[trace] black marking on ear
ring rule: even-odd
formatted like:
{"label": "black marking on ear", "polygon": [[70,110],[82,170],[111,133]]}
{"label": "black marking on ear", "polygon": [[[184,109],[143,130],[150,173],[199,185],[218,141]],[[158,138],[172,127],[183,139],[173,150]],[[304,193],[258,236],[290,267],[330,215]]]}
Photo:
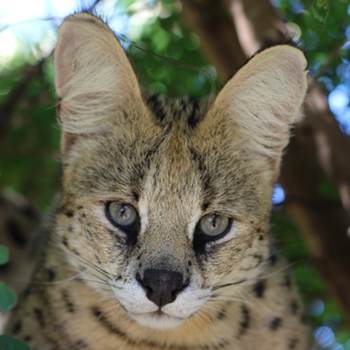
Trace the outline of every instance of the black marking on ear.
{"label": "black marking on ear", "polygon": [[247,333],[251,323],[251,317],[250,312],[247,306],[243,304],[241,306],[241,316],[240,327],[239,332],[237,336],[239,338]]}
{"label": "black marking on ear", "polygon": [[254,292],[257,298],[263,298],[266,288],[266,280],[260,280],[254,285],[253,289],[253,293]]}
{"label": "black marking on ear", "polygon": [[12,219],[8,219],[6,222],[6,227],[5,229],[9,237],[14,244],[20,247],[24,247],[27,243],[28,241],[17,222],[16,221]]}
{"label": "black marking on ear", "polygon": [[69,294],[68,291],[64,290],[62,292],[62,297],[66,311],[69,313],[74,313],[75,311],[75,306],[71,299]]}
{"label": "black marking on ear", "polygon": [[41,328],[45,328],[46,327],[46,323],[43,312],[42,311],[40,308],[37,307],[33,309],[34,314],[35,318],[36,319],[38,323]]}
{"label": "black marking on ear", "polygon": [[279,317],[275,317],[275,319],[274,317],[270,323],[270,326],[269,326],[272,331],[275,331],[279,329],[282,325],[282,319]]}

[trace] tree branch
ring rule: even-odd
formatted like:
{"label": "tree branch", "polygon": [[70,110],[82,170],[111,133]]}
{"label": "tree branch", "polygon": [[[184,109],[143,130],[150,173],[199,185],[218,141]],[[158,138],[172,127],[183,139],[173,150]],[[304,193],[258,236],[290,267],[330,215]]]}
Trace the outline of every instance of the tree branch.
{"label": "tree branch", "polygon": [[0,106],[0,136],[4,133],[13,113],[18,105],[20,100],[22,99],[31,83],[36,76],[41,74],[43,66],[45,59],[43,59],[33,66],[29,67],[24,73],[22,78],[9,93],[5,101]]}

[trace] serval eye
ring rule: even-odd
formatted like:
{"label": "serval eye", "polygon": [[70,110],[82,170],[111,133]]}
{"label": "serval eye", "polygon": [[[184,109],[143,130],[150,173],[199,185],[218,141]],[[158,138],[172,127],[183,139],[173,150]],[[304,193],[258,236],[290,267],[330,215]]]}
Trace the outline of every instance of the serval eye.
{"label": "serval eye", "polygon": [[138,216],[135,208],[130,204],[115,202],[109,202],[106,209],[107,211],[107,217],[111,223],[115,226],[119,227],[121,226],[125,226],[127,227],[133,224],[138,218]]}
{"label": "serval eye", "polygon": [[199,227],[203,234],[207,236],[211,239],[218,239],[218,238],[223,236],[224,234],[228,232],[228,229],[231,225],[231,220],[227,217],[222,215],[214,214],[208,214],[201,218],[199,222]]}
{"label": "serval eye", "polygon": [[193,245],[194,249],[198,252],[203,252],[205,249],[206,243],[217,240],[223,237],[230,232],[232,225],[233,220],[227,216],[214,213],[212,213],[204,216],[200,219],[196,227],[194,235]]}
{"label": "serval eye", "polygon": [[134,243],[136,240],[137,235],[140,229],[140,221],[139,216],[137,211],[131,204],[123,203],[115,201],[110,202],[106,203],[105,212],[108,219],[114,226],[121,230],[128,235],[129,242]]}

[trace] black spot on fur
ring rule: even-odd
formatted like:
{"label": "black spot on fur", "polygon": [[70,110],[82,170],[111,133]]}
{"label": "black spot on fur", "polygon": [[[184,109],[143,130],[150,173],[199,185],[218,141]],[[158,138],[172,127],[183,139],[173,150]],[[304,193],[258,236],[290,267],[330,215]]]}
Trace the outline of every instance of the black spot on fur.
{"label": "black spot on fur", "polygon": [[288,347],[289,350],[293,350],[296,349],[297,345],[298,345],[299,341],[297,338],[293,338],[289,340]]}
{"label": "black spot on fur", "polygon": [[263,261],[263,256],[259,254],[254,254],[253,257],[255,259],[256,263],[255,268],[259,266]]}
{"label": "black spot on fur", "polygon": [[27,243],[27,239],[16,221],[12,219],[8,219],[6,222],[6,231],[9,236],[9,237],[13,243],[20,247],[24,247]]}
{"label": "black spot on fur", "polygon": [[62,292],[62,297],[65,307],[66,311],[70,313],[74,313],[75,311],[75,306],[71,299],[69,294],[68,291],[64,290]]}
{"label": "black spot on fur", "polygon": [[74,212],[72,210],[68,210],[63,214],[66,216],[70,218],[72,218],[74,216]]}
{"label": "black spot on fur", "polygon": [[73,346],[73,348],[74,350],[78,350],[87,349],[88,347],[87,343],[86,342],[82,340],[79,340],[75,342]]}
{"label": "black spot on fur", "polygon": [[282,325],[282,319],[279,317],[275,317],[275,319],[274,317],[270,323],[270,329],[274,331],[278,330]]}
{"label": "black spot on fur", "polygon": [[241,316],[240,327],[238,335],[238,338],[246,334],[250,326],[251,322],[251,317],[250,312],[247,306],[245,305],[241,305]]}
{"label": "black spot on fur", "polygon": [[210,204],[208,202],[204,202],[202,205],[202,209],[204,212],[207,208],[208,210],[208,208]]}
{"label": "black spot on fur", "polygon": [[266,286],[266,281],[264,280],[260,280],[255,284],[253,288],[253,292],[254,292],[257,298],[263,298],[265,292]]}
{"label": "black spot on fur", "polygon": [[139,201],[140,196],[138,192],[134,191],[132,191],[133,199],[134,197],[135,201]]}
{"label": "black spot on fur", "polygon": [[122,338],[123,338],[127,335],[122,331],[108,319],[102,311],[96,306],[95,306],[91,308],[91,310],[93,315],[99,323],[104,328],[110,333],[114,334]]}
{"label": "black spot on fur", "polygon": [[155,115],[157,119],[161,122],[163,121],[166,115],[162,101],[161,102],[158,95],[151,95],[147,100],[148,105]]}
{"label": "black spot on fur", "polygon": [[289,274],[285,275],[283,282],[283,284],[282,285],[287,288],[290,289],[292,286],[292,280]]}
{"label": "black spot on fur", "polygon": [[292,314],[295,315],[297,314],[299,309],[299,305],[297,301],[296,300],[292,300],[290,304],[290,309]]}
{"label": "black spot on fur", "polygon": [[51,269],[47,269],[47,273],[48,279],[49,282],[53,282],[55,280],[56,276],[56,275],[55,271]]}
{"label": "black spot on fur", "polygon": [[218,320],[223,320],[227,318],[227,316],[226,307],[224,307],[226,306],[222,307],[219,311],[216,316]]}
{"label": "black spot on fur", "polygon": [[46,323],[45,320],[44,315],[41,309],[37,308],[34,308],[33,310],[35,318],[36,319],[38,323],[41,328],[45,328],[46,327]]}

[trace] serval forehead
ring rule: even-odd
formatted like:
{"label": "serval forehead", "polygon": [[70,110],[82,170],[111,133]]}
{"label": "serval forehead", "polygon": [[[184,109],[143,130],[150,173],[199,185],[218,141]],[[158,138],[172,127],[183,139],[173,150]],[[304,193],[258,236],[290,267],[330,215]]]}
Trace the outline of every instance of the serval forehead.
{"label": "serval forehead", "polygon": [[155,94],[144,97],[149,108],[153,112],[158,124],[164,127],[172,124],[181,122],[191,129],[194,129],[200,121],[204,118],[212,99],[211,97],[201,98],[188,96],[173,98],[162,95],[153,95]]}

